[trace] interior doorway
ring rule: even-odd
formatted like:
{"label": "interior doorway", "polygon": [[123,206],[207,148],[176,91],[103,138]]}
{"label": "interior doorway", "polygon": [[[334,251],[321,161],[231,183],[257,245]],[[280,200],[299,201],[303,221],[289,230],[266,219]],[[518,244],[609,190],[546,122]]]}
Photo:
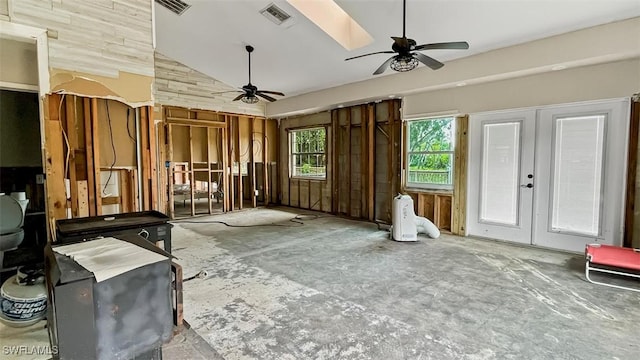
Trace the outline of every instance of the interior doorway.
{"label": "interior doorway", "polygon": [[587,243],[621,244],[624,191],[624,178],[629,115],[629,99],[549,106],[543,108],[484,113],[470,116],[469,137],[468,231],[470,235],[571,251],[582,252]]}

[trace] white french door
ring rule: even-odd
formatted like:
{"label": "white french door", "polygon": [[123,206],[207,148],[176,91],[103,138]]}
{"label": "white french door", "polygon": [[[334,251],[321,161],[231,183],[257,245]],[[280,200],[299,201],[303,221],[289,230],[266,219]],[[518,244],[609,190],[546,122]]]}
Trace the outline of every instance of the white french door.
{"label": "white french door", "polygon": [[467,227],[469,235],[478,236],[573,251],[583,251],[585,244],[595,242],[617,245],[621,244],[629,100],[613,100],[580,104],[559,105],[536,109],[479,114],[470,116],[468,207]]}

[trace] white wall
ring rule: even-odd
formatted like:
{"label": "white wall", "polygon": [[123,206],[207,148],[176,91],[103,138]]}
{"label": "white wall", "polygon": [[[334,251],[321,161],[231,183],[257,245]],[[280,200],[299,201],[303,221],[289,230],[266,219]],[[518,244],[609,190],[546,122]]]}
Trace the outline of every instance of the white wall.
{"label": "white wall", "polygon": [[9,0],[9,22],[48,30],[48,55],[50,74],[50,88],[44,91],[63,92],[89,96],[108,97],[135,105],[152,104],[152,91],[151,87],[154,74],[154,53],[152,39],[152,0]]}
{"label": "white wall", "polygon": [[628,97],[640,90],[640,59],[636,59],[556,71],[542,74],[475,85],[459,87],[410,95],[405,98],[403,104],[403,117],[407,118],[433,113],[447,112],[472,113],[486,111],[565,103],[623,97]]}
{"label": "white wall", "polygon": [[284,117],[293,114],[314,112],[334,108],[339,104],[350,105],[380,99],[386,99],[389,95],[404,96],[419,93],[428,93],[456,87],[458,83],[464,82],[473,85],[551,72],[554,66],[561,65],[572,68],[631,59],[640,57],[640,17],[607,24],[547,38],[515,46],[495,50],[447,62],[442,69],[435,71],[422,66],[409,72],[375,77],[369,80],[287,98],[267,105],[267,117]]}
{"label": "white wall", "polygon": [[265,116],[265,107],[263,101],[255,104],[247,104],[241,101],[231,101],[240,93],[236,92],[230,92],[222,94],[217,93],[237,90],[237,89],[190,68],[168,57],[156,52],[155,57],[155,69],[154,96],[156,104],[226,112],[244,114]]}

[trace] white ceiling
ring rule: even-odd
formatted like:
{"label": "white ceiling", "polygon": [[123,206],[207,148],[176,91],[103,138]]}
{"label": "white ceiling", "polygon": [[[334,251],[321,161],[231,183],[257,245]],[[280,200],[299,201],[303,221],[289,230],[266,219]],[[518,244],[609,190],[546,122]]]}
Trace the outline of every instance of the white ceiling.
{"label": "white ceiling", "polygon": [[[283,0],[183,0],[192,5],[183,15],[179,16],[156,4],[156,29],[157,51],[236,88],[248,83],[246,51],[243,46],[250,44],[256,48],[252,56],[252,82],[261,89],[281,91],[291,96],[372,78],[373,71],[388,58],[386,53],[345,62],[345,58],[375,51],[390,50],[392,42],[389,36],[402,36],[402,0],[335,0],[338,4],[372,35],[374,42],[365,48],[347,51]],[[640,0],[407,0],[407,37],[415,39],[418,44],[451,41],[468,41],[470,50],[447,50],[429,51],[425,53],[443,62],[571,31],[624,19],[640,16]],[[287,27],[276,25],[258,13],[272,2],[294,17]],[[387,70],[382,76],[394,75],[393,70]]]}

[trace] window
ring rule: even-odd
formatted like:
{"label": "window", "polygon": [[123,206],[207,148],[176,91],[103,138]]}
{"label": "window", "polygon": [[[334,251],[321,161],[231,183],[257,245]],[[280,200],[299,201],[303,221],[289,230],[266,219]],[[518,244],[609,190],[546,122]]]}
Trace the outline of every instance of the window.
{"label": "window", "polygon": [[314,128],[308,129],[294,130],[290,132],[290,144],[291,154],[290,158],[291,164],[291,177],[301,177],[317,179],[326,179],[326,128]]}
{"label": "window", "polygon": [[453,179],[454,144],[454,133],[455,117],[441,117],[408,121],[407,158],[407,187],[415,187],[437,189],[452,189]]}

